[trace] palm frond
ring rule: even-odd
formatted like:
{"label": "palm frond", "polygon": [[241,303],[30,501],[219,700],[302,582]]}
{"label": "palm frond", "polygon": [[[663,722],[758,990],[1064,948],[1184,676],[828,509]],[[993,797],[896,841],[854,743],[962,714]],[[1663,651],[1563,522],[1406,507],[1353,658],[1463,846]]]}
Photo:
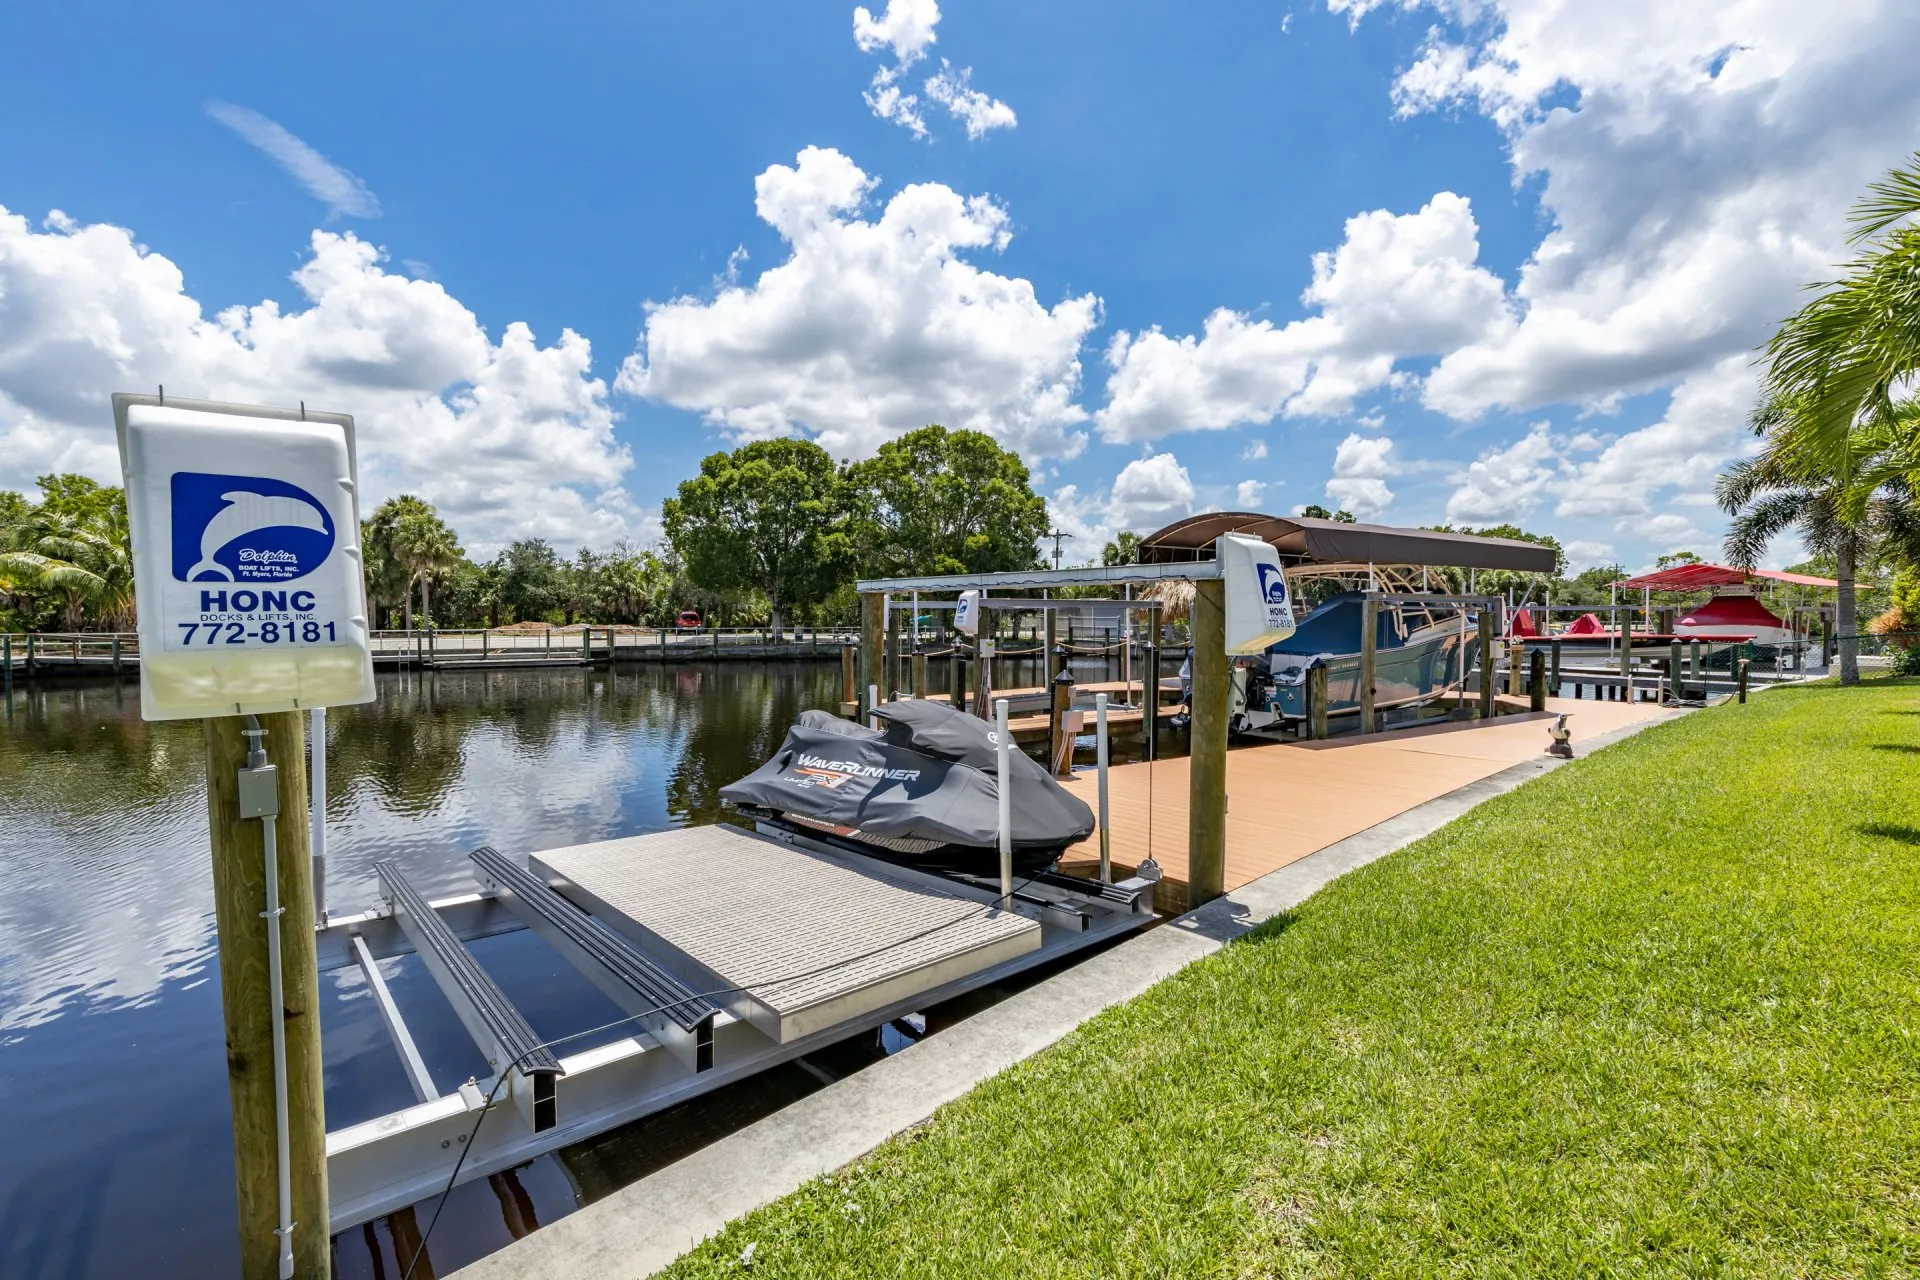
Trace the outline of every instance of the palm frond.
{"label": "palm frond", "polygon": [[1920,214],[1920,152],[1916,152],[1904,165],[1893,168],[1880,180],[1869,185],[1867,195],[1858,201],[1850,212],[1849,221],[1855,226],[1849,237],[1851,243],[1859,243],[1903,219]]}

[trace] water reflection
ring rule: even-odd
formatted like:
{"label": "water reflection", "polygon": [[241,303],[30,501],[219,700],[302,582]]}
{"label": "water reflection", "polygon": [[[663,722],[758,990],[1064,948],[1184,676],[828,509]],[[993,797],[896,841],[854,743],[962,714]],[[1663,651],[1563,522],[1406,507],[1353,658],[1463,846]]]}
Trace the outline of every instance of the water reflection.
{"label": "water reflection", "polygon": [[[144,724],[133,686],[43,684],[16,688],[0,721],[0,1107],[9,1117],[6,1159],[0,1161],[0,1275],[197,1277],[230,1273],[233,1254],[232,1172],[208,862],[200,726],[191,722]],[[376,703],[329,712],[329,904],[338,912],[376,901],[375,860],[394,856],[428,894],[471,889],[466,851],[484,842],[517,853],[716,819],[718,787],[756,766],[798,712],[837,698],[837,667],[808,665],[475,671],[381,677]],[[411,1100],[355,971],[329,974],[324,1026],[330,1120],[338,1126]],[[544,1003],[536,1027],[551,1036],[609,1017],[608,1006],[534,939],[504,938],[484,956],[516,997]],[[417,1034],[451,1086],[473,1068],[464,1034],[417,964],[396,963],[392,980]],[[575,1203],[571,1183],[555,1168],[523,1174],[524,1206],[508,1188],[518,1221],[543,1220]],[[501,1201],[486,1181],[476,1184],[493,1227],[472,1226],[476,1244],[506,1230]]]}
{"label": "water reflection", "polygon": [[[51,685],[17,688],[0,716],[0,1113],[8,1117],[5,1158],[0,1160],[0,1276],[218,1277],[235,1271],[231,1144],[214,945],[199,725],[140,722],[134,687]],[[516,853],[720,820],[719,789],[770,756],[799,711],[838,703],[838,664],[704,665],[383,674],[376,703],[329,713],[329,905],[338,913],[376,902],[375,860],[393,856],[429,895],[472,888],[465,852],[483,843]],[[887,1046],[865,1036],[562,1154],[456,1190],[432,1242],[441,1272],[505,1245],[510,1239],[878,1057]],[[326,974],[322,1030],[330,1127],[340,1127],[406,1105],[412,1098],[357,970]],[[611,1005],[532,935],[513,934],[476,944],[475,952],[547,1038],[616,1018]],[[387,961],[388,980],[443,1089],[485,1066],[417,959]],[[423,1225],[398,1214],[335,1241],[339,1276],[397,1276],[396,1251]],[[1038,668],[1003,675],[1003,683],[1038,682]]]}

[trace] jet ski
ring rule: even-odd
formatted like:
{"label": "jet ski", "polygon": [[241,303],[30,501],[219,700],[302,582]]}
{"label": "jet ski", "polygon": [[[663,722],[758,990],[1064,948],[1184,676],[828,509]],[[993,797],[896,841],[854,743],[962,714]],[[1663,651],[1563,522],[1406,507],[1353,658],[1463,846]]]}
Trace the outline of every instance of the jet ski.
{"label": "jet ski", "polygon": [[[996,876],[999,868],[999,789],[997,736],[992,724],[937,702],[909,699],[886,703],[873,711],[885,728],[872,729],[822,711],[803,712],[776,754],[753,773],[721,789],[721,798],[748,815],[817,838],[828,837],[870,855],[935,872]],[[1089,837],[1095,825],[1092,810],[1022,751],[1014,749],[1008,763],[1014,872],[1027,877],[1049,869],[1068,847]]]}

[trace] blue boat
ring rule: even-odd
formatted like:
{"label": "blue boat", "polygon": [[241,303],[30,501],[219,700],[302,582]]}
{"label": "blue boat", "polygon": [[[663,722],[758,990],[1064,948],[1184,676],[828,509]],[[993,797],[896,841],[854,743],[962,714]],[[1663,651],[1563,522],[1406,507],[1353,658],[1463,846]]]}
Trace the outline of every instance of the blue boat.
{"label": "blue boat", "polygon": [[[1307,672],[1315,665],[1326,667],[1329,716],[1358,713],[1363,592],[1353,591],[1334,595],[1301,621],[1294,634],[1258,657],[1237,662],[1229,708],[1234,732],[1276,732],[1283,722],[1305,720]],[[1476,621],[1471,615],[1438,603],[1432,608],[1397,606],[1379,608],[1376,615],[1375,709],[1417,705],[1461,684],[1464,671],[1471,670],[1477,645]]]}

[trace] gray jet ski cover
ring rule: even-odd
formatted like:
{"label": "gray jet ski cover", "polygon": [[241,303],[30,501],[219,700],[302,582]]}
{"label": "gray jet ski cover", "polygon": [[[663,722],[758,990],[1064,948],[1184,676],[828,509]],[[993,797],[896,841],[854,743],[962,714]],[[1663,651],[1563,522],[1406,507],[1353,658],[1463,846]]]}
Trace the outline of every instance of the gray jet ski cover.
{"label": "gray jet ski cover", "polygon": [[[874,709],[889,727],[882,734],[820,712],[804,712],[775,756],[748,776],[721,789],[722,799],[857,829],[879,837],[924,839],[983,848],[998,847],[997,749],[992,727],[974,716],[925,700],[902,700]],[[1012,843],[1017,850],[1057,850],[1090,836],[1095,822],[1087,804],[1061,787],[1043,768],[1017,749],[1010,753]]]}

